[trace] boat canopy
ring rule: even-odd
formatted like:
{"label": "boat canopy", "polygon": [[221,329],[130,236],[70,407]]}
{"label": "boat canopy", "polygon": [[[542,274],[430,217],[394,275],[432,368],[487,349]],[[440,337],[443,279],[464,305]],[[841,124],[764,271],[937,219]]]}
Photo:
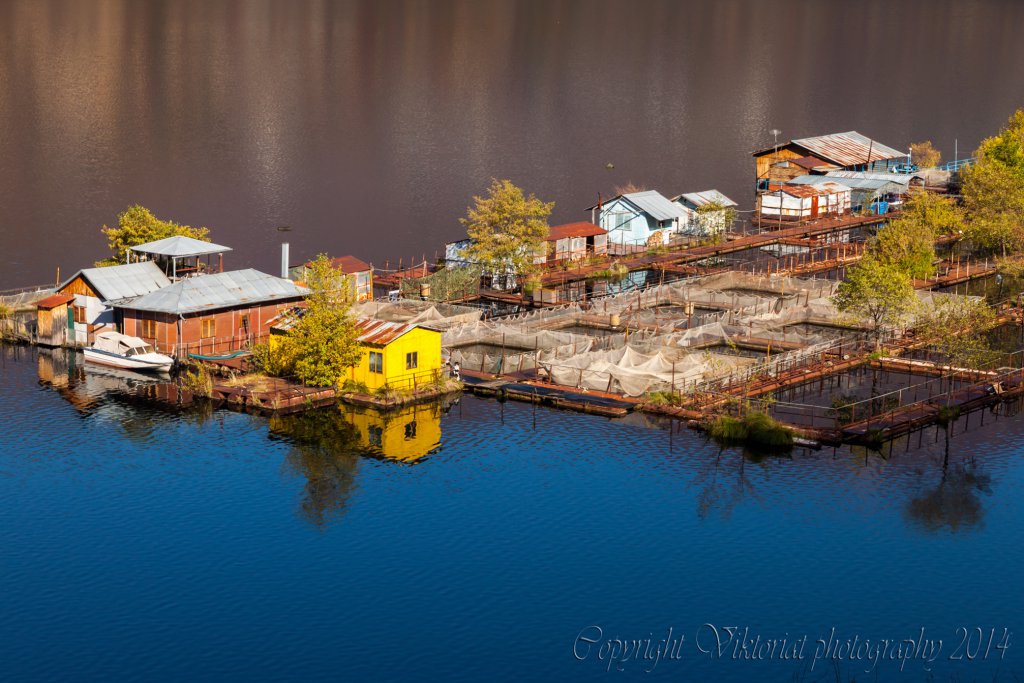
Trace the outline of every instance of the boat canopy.
{"label": "boat canopy", "polygon": [[140,355],[148,353],[154,353],[153,347],[140,338],[126,335],[112,331],[97,333],[93,347],[99,350],[126,356]]}

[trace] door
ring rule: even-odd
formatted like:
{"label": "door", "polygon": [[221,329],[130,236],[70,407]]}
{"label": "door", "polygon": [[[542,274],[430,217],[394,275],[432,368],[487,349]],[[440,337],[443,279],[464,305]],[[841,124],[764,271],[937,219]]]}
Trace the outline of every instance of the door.
{"label": "door", "polygon": [[818,196],[811,196],[811,219],[818,217]]}

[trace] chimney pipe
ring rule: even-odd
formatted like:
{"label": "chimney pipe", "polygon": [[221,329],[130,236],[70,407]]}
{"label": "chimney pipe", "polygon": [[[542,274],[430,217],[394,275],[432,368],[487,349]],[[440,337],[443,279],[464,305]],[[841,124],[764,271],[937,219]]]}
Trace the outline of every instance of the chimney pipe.
{"label": "chimney pipe", "polygon": [[281,246],[281,277],[284,279],[288,279],[289,275],[289,242],[283,242]]}

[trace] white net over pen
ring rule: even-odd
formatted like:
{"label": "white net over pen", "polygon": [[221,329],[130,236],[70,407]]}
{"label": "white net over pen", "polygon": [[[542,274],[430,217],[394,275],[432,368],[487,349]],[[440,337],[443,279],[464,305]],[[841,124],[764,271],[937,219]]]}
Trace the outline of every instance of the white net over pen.
{"label": "white net over pen", "polygon": [[409,299],[396,301],[371,301],[355,304],[352,309],[356,316],[401,323],[424,323],[440,329],[480,320],[482,310],[472,307]]}

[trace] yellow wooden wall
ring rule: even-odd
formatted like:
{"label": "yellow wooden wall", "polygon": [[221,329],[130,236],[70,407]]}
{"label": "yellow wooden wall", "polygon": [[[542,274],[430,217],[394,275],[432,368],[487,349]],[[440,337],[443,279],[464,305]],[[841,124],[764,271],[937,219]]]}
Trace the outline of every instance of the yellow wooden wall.
{"label": "yellow wooden wall", "polygon": [[[353,381],[365,383],[370,390],[374,390],[386,384],[396,388],[411,388],[415,385],[429,383],[435,371],[439,372],[442,366],[441,351],[441,332],[420,328],[414,328],[384,347],[367,345],[363,345],[363,353],[359,364],[351,369],[350,376]],[[369,372],[369,355],[371,351],[383,353],[383,373],[373,373]],[[416,370],[406,370],[406,354],[414,351],[418,353],[418,366]]]}

